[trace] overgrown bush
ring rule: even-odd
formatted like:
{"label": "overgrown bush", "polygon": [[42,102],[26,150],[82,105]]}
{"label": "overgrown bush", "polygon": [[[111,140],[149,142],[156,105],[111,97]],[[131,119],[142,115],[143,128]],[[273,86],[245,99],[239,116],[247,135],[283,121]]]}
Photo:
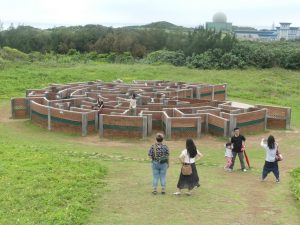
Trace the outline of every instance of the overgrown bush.
{"label": "overgrown bush", "polygon": [[208,51],[201,54],[196,55],[192,55],[192,56],[187,58],[187,63],[189,67],[203,69],[211,69],[216,67],[216,66],[213,61],[213,57],[211,51]]}
{"label": "overgrown bush", "polygon": [[300,69],[300,51],[299,49],[297,50],[291,51],[290,54],[287,55],[285,59],[285,61],[284,68],[289,69]]}
{"label": "overgrown bush", "polygon": [[254,66],[261,68],[270,68],[274,66],[275,64],[275,54],[268,48],[264,47],[260,47],[256,49],[255,49],[252,56],[252,61],[254,62]]}
{"label": "overgrown bush", "polygon": [[300,205],[300,168],[296,168],[298,169],[294,169],[291,173],[292,178],[291,187],[291,188],[293,192],[295,197],[298,201],[299,207]]}
{"label": "overgrown bush", "polygon": [[3,47],[1,51],[0,50],[1,56],[2,58],[6,60],[13,61],[28,61],[29,59],[28,55],[27,54],[20,51],[16,49],[8,47]]}
{"label": "overgrown bush", "polygon": [[177,66],[182,66],[185,64],[186,58],[183,52],[181,51],[174,51],[162,50],[158,50],[160,51],[156,51],[149,53],[146,57],[145,62],[150,64],[157,63],[168,63]]}
{"label": "overgrown bush", "polygon": [[238,68],[242,69],[245,68],[245,62],[241,59],[235,55],[230,52],[229,53],[225,53],[220,59],[219,66],[219,68],[224,69],[229,69]]}
{"label": "overgrown bush", "polygon": [[220,49],[215,49],[213,50],[209,50],[201,54],[191,56],[193,57],[187,57],[187,63],[189,67],[203,69],[225,69],[240,68],[244,68],[245,66],[245,62],[231,52],[225,52]]}

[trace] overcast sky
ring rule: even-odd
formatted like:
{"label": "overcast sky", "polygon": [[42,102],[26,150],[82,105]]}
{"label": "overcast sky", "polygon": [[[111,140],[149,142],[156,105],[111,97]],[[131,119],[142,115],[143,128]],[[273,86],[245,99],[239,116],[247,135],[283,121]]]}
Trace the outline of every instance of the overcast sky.
{"label": "overcast sky", "polygon": [[103,0],[0,0],[0,20],[6,26],[12,22],[15,26],[21,24],[44,28],[63,25],[73,25],[100,24],[113,27],[129,25],[138,25],[161,21],[167,21],[179,25],[194,27],[205,24],[208,21],[212,21],[212,16],[217,12],[224,12],[227,16],[227,21],[233,23],[233,25],[271,28],[273,22],[277,27],[280,22],[291,22],[293,26],[300,26],[300,0],[204,0]]}

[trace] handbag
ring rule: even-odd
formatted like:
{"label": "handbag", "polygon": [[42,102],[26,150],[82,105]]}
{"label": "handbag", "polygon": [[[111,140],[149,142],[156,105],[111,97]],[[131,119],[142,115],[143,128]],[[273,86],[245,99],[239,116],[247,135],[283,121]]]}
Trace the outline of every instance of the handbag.
{"label": "handbag", "polygon": [[[187,176],[192,174],[192,169],[191,164],[183,164],[181,170],[182,175],[183,175]],[[189,160],[190,162],[190,158],[189,156]]]}
{"label": "handbag", "polygon": [[182,175],[183,175],[187,176],[192,174],[192,168],[190,164],[183,164],[181,170]]}
{"label": "handbag", "polygon": [[275,158],[276,161],[282,161],[283,159],[283,157],[281,153],[279,151],[277,146]]}

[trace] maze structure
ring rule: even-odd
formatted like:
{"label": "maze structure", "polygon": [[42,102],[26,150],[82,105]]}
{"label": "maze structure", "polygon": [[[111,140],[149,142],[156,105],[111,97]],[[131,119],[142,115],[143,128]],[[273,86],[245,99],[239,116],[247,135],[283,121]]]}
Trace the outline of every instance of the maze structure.
{"label": "maze structure", "polygon": [[[289,130],[291,118],[291,108],[263,105],[257,105],[246,107],[237,106],[227,100],[227,84],[212,85],[208,84],[179,82],[159,80],[136,80],[129,84],[119,80],[111,82],[95,81],[64,84],[53,84],[43,89],[31,89],[26,91],[26,98],[11,98],[11,106],[12,118],[17,119],[29,118],[33,123],[50,131],[61,131],[79,134],[85,136],[92,133],[99,132],[100,138],[145,138],[158,131],[164,132],[167,139],[186,138],[198,138],[204,134],[211,134],[226,137],[230,136],[234,127],[239,127],[242,133],[262,132],[266,129],[280,128]],[[129,109],[129,98],[134,92],[137,97],[137,108],[134,116]],[[104,107],[100,110],[95,110],[97,99],[104,101]]]}

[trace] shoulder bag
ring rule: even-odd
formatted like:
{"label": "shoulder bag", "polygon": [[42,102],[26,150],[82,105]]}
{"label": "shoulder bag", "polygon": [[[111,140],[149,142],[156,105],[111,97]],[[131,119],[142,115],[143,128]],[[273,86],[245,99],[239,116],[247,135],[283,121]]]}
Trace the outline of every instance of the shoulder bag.
{"label": "shoulder bag", "polygon": [[[192,174],[192,169],[191,164],[185,164],[183,163],[181,170],[182,175],[188,176]],[[189,158],[189,163],[190,161],[190,156]]]}

